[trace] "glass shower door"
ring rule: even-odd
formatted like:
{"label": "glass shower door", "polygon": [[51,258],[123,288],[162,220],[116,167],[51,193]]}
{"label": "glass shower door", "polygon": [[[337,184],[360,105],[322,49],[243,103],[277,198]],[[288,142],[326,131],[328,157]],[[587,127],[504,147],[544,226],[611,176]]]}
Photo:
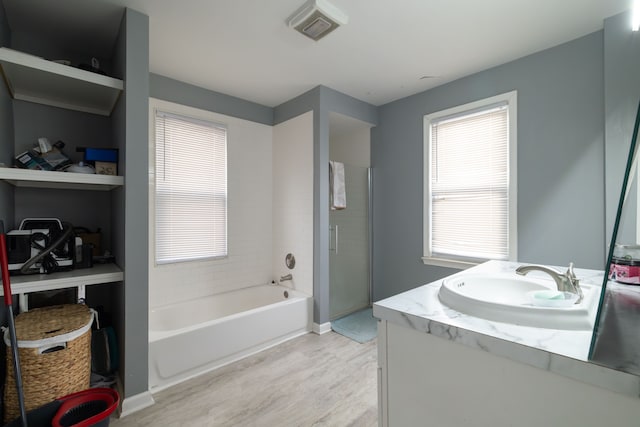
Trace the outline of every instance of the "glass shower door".
{"label": "glass shower door", "polygon": [[346,209],[330,211],[330,290],[330,319],[334,320],[370,305],[370,267],[369,236],[369,168],[345,164],[345,177]]}

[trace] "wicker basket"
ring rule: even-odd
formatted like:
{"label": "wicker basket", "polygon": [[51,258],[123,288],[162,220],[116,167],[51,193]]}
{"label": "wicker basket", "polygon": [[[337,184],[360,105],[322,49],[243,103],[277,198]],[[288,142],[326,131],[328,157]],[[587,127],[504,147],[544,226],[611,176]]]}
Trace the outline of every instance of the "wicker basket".
{"label": "wicker basket", "polygon": [[[91,365],[91,327],[93,320],[93,312],[85,305],[73,304],[39,308],[17,315],[15,321],[24,393],[25,409],[29,411],[60,397],[89,388]],[[5,329],[4,340],[7,345],[7,380],[5,386],[5,406],[4,419],[5,423],[12,420],[20,415],[19,405],[17,396],[9,331]]]}

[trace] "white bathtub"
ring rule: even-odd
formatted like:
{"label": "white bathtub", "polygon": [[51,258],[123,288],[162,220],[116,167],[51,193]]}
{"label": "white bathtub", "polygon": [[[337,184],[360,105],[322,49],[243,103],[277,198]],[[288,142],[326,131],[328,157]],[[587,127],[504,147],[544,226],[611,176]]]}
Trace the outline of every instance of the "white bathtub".
{"label": "white bathtub", "polygon": [[153,392],[160,390],[310,331],[312,323],[312,297],[282,286],[262,285],[150,310],[149,322],[149,388]]}

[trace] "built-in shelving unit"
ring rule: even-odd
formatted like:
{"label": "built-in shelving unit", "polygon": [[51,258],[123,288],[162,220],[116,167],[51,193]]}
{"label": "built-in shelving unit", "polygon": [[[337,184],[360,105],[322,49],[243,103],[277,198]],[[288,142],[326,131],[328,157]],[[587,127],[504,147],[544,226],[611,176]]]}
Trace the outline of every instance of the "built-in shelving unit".
{"label": "built-in shelving unit", "polygon": [[124,183],[124,177],[120,176],[116,176],[92,174],[69,173],[54,171],[47,171],[0,167],[0,179],[5,181],[17,187],[48,188],[63,189],[89,190],[108,191],[123,185]]}
{"label": "built-in shelving unit", "polygon": [[[123,272],[116,264],[98,264],[91,268],[83,269],[77,269],[65,272],[59,272],[48,274],[41,274],[17,276],[11,276],[11,289],[13,294],[21,294],[42,291],[75,287],[123,281],[124,276]],[[0,295],[4,295],[2,289],[0,289]]]}
{"label": "built-in shelving unit", "polygon": [[[15,99],[99,115],[110,116],[117,101],[123,90],[123,81],[114,78],[46,60],[40,57],[2,47],[0,47],[0,66],[11,95]],[[46,189],[109,191],[124,185],[124,177],[117,176],[33,170],[5,167],[0,167],[0,179],[16,187],[26,187]],[[28,275],[12,277],[12,293],[18,294],[74,287],[81,289],[89,285],[124,281],[124,272],[115,264],[97,265],[92,268],[46,274]]]}
{"label": "built-in shelving unit", "polygon": [[[142,176],[130,176],[128,170],[146,170],[148,160],[147,145],[148,122],[139,119],[148,113],[149,79],[149,17],[130,8],[116,5],[85,8],[80,13],[67,2],[34,2],[33,1],[4,1],[8,13],[0,14],[0,54],[0,86],[6,85],[7,90],[0,90],[0,161],[8,167],[0,167],[0,216],[8,230],[28,217],[57,218],[102,234],[98,254],[113,253],[115,263],[99,265],[94,257],[94,267],[46,274],[11,276],[12,291],[21,310],[44,303],[50,303],[75,295],[92,307],[102,306],[107,315],[102,321],[114,320],[112,325],[118,339],[119,369],[117,376],[122,387],[123,405],[127,412],[152,404],[154,400],[148,392],[148,327],[148,280],[147,179]],[[77,147],[117,149],[119,154],[118,170],[122,177],[13,169],[11,163],[15,156],[35,145],[40,137],[65,142],[65,150],[76,163],[80,158]],[[70,60],[79,63],[90,63],[94,57],[102,63],[110,77],[48,60]],[[48,289],[49,295],[32,295]],[[56,22],[56,28],[41,23]]]}
{"label": "built-in shelving unit", "polygon": [[63,108],[108,116],[110,115],[120,94],[123,90],[123,84],[122,80],[46,60],[39,57],[2,47],[0,51],[0,63],[10,91],[15,99],[33,102]]}

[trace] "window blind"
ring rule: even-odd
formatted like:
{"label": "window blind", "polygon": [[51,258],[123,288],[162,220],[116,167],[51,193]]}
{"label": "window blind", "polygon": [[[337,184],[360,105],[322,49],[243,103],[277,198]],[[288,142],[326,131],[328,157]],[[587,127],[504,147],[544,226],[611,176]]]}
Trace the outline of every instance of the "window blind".
{"label": "window blind", "polygon": [[227,255],[227,129],[221,125],[165,112],[157,111],[155,117],[156,170],[155,175],[155,223],[156,263],[160,264],[206,258],[222,257]]}
{"label": "window blind", "polygon": [[430,188],[431,198],[430,247],[432,256],[450,256],[477,259],[509,259],[509,155],[508,106],[504,104],[465,114],[432,121],[430,127],[431,157]]}

